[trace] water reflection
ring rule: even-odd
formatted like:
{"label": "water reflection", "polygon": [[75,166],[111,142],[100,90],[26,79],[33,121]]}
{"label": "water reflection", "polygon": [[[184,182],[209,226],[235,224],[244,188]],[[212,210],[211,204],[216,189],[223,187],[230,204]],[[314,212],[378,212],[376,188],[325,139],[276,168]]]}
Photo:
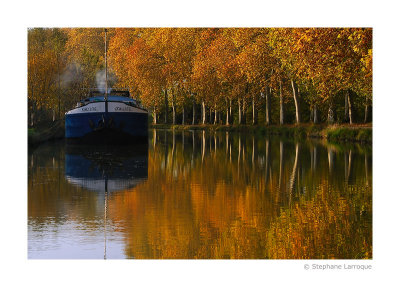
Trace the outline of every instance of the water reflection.
{"label": "water reflection", "polygon": [[94,145],[89,146],[64,144],[64,141],[51,144],[46,144],[29,153],[30,163],[28,170],[29,187],[28,192],[28,238],[29,244],[28,254],[29,258],[98,258],[107,258],[107,244],[114,258],[124,258],[122,251],[123,246],[118,234],[113,231],[113,227],[107,215],[108,203],[111,193],[129,189],[147,180],[148,158],[148,144],[120,146]]}
{"label": "water reflection", "polygon": [[109,192],[123,190],[134,187],[139,183],[147,179],[147,164],[148,149],[147,145],[121,146],[108,146],[104,145],[96,146],[66,145],[65,166],[65,177],[69,183],[94,191]]}
{"label": "water reflection", "polygon": [[[153,130],[150,134],[148,155],[135,155],[136,149],[78,150],[62,146],[48,146],[46,152],[38,150],[29,155],[29,258],[49,257],[48,248],[54,250],[51,256],[63,258],[60,249],[82,249],[83,241],[95,242],[97,247],[84,247],[102,255],[104,223],[107,222],[107,258],[372,258],[372,152],[370,146],[329,144],[321,141],[294,141],[276,137],[266,138],[237,133],[194,131],[161,131]],[[81,238],[77,244],[66,245],[62,237]],[[75,221],[75,228],[63,229],[59,227]],[[54,230],[58,228],[62,238],[54,239]],[[83,252],[74,258],[88,258],[87,253]],[[60,177],[60,170],[65,168],[65,177]],[[119,192],[112,192],[104,199],[105,190]],[[76,229],[86,232],[76,236]]]}

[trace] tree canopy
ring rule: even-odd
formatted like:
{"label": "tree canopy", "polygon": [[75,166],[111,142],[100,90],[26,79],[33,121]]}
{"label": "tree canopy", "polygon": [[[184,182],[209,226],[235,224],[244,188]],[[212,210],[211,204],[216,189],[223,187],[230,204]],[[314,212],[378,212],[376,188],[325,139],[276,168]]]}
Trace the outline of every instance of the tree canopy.
{"label": "tree canopy", "polygon": [[[253,123],[261,122],[278,124],[309,121],[306,113],[310,112],[310,120],[317,123],[317,110],[319,115],[318,119],[337,122],[369,121],[368,109],[372,104],[372,28],[111,28],[108,33],[108,51],[110,83],[111,88],[129,88],[132,97],[139,99],[152,114],[153,121],[164,118],[165,122],[176,123],[179,116],[185,124],[185,113],[192,115],[192,123],[222,123],[221,116],[226,116],[226,124],[237,123],[246,123],[246,118],[253,118]],[[34,28],[28,30],[28,88],[29,112],[46,111],[58,112],[60,118],[80,98],[86,96],[85,90],[96,87],[96,80],[104,69],[104,28]],[[202,113],[195,113],[200,108]]]}

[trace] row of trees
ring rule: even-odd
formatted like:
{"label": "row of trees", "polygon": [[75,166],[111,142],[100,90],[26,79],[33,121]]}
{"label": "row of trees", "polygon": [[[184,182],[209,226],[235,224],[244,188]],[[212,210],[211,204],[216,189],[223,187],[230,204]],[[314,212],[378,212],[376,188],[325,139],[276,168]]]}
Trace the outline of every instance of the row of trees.
{"label": "row of trees", "polygon": [[[239,124],[250,123],[281,124],[293,122],[298,123],[307,121],[318,122],[368,122],[371,116],[372,96],[372,29],[366,28],[137,28],[109,29],[108,44],[109,74],[113,74],[111,86],[115,88],[128,88],[134,97],[140,99],[152,115],[153,122],[197,124],[212,123]],[[32,29],[28,31],[28,94],[32,111],[37,107],[53,111],[53,118],[56,113],[70,108],[73,101],[82,96],[83,89],[96,86],[96,77],[104,67],[104,29]]]}
{"label": "row of trees", "polygon": [[104,67],[104,36],[100,29],[83,29],[36,28],[28,30],[28,111],[30,126],[43,120],[62,118],[65,111],[73,107],[76,102],[87,95],[88,89],[96,87],[96,78]]}

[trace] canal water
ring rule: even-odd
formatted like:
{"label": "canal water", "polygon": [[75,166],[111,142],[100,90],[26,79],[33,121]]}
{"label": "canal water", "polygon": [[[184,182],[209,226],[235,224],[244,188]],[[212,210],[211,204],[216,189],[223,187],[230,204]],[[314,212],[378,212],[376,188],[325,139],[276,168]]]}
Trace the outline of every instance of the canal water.
{"label": "canal water", "polygon": [[353,259],[372,258],[372,149],[370,145],[346,144],[333,144],[318,140],[297,140],[278,137],[260,137],[242,133],[150,130],[148,145],[90,146],[68,144],[63,141],[44,144],[28,152],[28,258],[33,259],[134,259],[222,259],[226,258],[245,259],[317,259],[334,258]]}

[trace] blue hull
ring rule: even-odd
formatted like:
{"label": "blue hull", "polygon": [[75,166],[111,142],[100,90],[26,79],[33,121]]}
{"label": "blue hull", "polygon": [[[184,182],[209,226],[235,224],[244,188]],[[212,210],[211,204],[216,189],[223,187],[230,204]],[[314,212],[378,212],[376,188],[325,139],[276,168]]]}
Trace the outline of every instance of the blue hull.
{"label": "blue hull", "polygon": [[71,145],[67,144],[65,158],[65,177],[82,178],[89,180],[103,179],[106,177],[109,179],[146,179],[148,175],[148,145],[147,144],[117,146],[113,147],[101,145]]}
{"label": "blue hull", "polygon": [[113,139],[134,138],[148,137],[148,117],[147,113],[135,113],[101,112],[95,113],[89,113],[67,114],[65,120],[65,138],[70,139],[101,138],[111,140]]}
{"label": "blue hull", "polygon": [[126,190],[132,188],[148,179],[148,142],[140,144],[116,145],[106,145],[98,144],[94,145],[90,144],[86,145],[82,144],[77,145],[68,143],[66,146],[65,161],[65,179],[73,185],[89,190],[100,192],[109,192]]}

